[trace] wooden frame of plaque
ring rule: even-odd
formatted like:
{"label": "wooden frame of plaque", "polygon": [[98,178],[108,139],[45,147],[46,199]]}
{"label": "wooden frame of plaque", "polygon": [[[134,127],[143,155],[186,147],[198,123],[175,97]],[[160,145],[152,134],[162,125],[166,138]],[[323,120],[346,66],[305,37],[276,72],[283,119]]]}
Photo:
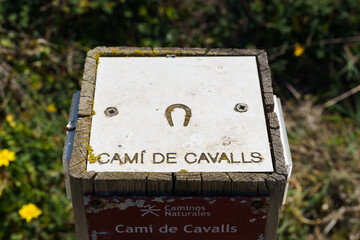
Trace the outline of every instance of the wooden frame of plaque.
{"label": "wooden frame of plaque", "polygon": [[[76,127],[72,153],[69,165],[69,176],[77,236],[78,239],[89,239],[86,220],[83,195],[151,196],[164,196],[168,195],[181,196],[269,196],[269,207],[265,232],[265,239],[275,239],[277,230],[287,176],[282,144],[280,137],[279,124],[277,116],[274,112],[274,102],[270,71],[266,52],[261,50],[225,49],[181,48],[146,48],[124,47],[97,47],[87,54],[82,82]],[[155,57],[168,55],[173,56],[255,56],[257,64],[269,139],[274,170],[274,172],[268,173],[220,172],[177,172],[173,173],[139,172],[100,172],[86,171],[88,156],[88,146],[90,137],[92,116],[92,110],[98,62],[100,57]]]}

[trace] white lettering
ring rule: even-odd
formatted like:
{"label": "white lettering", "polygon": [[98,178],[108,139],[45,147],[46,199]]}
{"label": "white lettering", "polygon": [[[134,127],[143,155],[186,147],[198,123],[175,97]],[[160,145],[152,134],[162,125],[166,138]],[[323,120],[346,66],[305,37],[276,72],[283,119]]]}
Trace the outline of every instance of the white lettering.
{"label": "white lettering", "polygon": [[119,228],[125,226],[121,224],[119,226],[118,224],[115,228],[116,232],[120,233],[124,233],[124,231],[120,231]]}
{"label": "white lettering", "polygon": [[188,233],[192,233],[193,231],[187,229],[193,226],[191,225],[185,225],[184,228],[184,232]]}

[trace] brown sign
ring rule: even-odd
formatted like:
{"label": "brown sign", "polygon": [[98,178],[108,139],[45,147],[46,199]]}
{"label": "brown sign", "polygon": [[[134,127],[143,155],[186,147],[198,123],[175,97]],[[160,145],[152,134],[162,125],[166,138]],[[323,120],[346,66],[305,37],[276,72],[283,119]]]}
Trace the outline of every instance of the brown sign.
{"label": "brown sign", "polygon": [[145,239],[150,240],[168,239],[207,240],[220,240],[225,239],[229,240],[248,239],[260,240],[264,239],[264,235],[269,197],[124,197],[115,196],[111,197],[93,196],[84,196],[89,236],[91,240],[141,240]]}

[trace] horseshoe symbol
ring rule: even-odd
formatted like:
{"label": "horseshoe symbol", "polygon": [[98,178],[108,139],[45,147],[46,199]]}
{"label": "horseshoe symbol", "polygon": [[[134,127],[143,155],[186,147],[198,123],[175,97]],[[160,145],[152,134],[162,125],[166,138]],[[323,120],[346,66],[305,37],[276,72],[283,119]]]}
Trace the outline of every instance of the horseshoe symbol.
{"label": "horseshoe symbol", "polygon": [[189,122],[192,115],[191,113],[191,109],[185,105],[183,104],[173,104],[168,107],[165,112],[165,117],[166,117],[168,122],[170,126],[174,126],[171,115],[171,113],[175,108],[179,108],[184,109],[185,113],[185,118],[183,126],[187,126]]}

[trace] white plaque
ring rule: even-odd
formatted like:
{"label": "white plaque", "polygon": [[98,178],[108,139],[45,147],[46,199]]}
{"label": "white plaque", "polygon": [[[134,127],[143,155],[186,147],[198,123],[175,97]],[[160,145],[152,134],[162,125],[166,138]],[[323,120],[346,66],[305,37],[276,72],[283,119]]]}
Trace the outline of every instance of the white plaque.
{"label": "white plaque", "polygon": [[104,172],[263,172],[273,172],[273,167],[261,93],[257,64],[254,56],[230,57],[100,57],[97,72],[92,121],[89,147],[93,149],[91,160],[87,164],[87,171]]}

